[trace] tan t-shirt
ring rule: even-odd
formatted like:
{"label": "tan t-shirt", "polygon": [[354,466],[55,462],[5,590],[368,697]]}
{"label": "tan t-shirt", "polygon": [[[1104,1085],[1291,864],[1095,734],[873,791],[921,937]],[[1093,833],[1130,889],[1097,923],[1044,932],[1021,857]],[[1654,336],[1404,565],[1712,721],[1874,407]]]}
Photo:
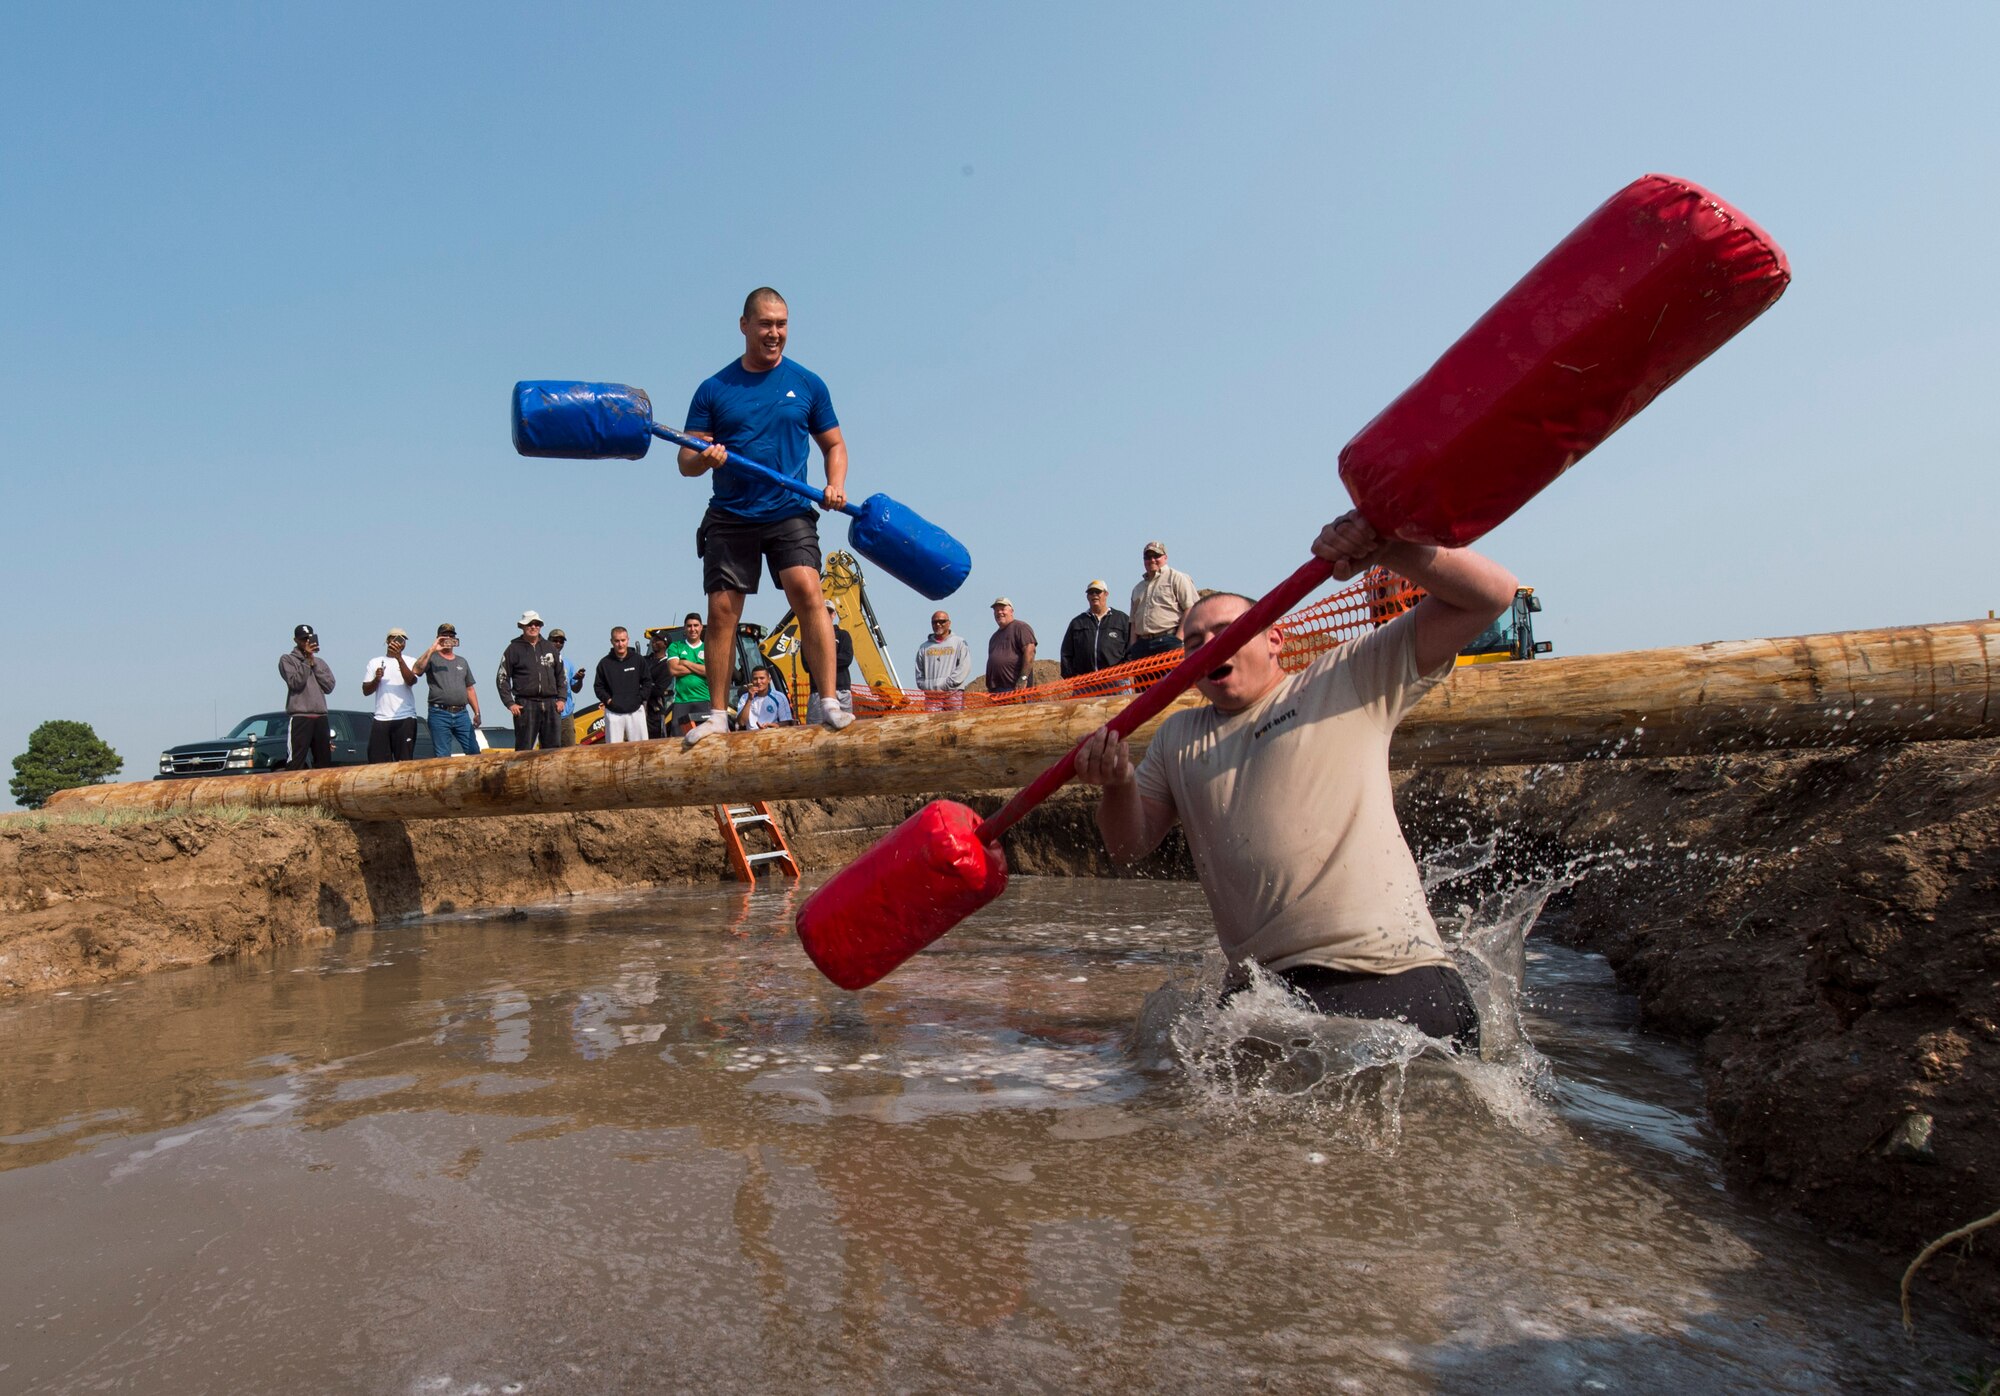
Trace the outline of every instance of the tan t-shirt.
{"label": "tan t-shirt", "polygon": [[1185,831],[1231,970],[1252,959],[1271,970],[1314,964],[1342,971],[1389,974],[1425,965],[1451,963],[1426,906],[1419,873],[1395,815],[1388,766],[1388,741],[1397,721],[1453,667],[1449,661],[1425,676],[1414,670],[1414,614],[1408,614],[1322,656],[1249,709],[1227,716],[1210,707],[1176,713],[1161,726],[1136,773],[1142,797],[1172,805]]}

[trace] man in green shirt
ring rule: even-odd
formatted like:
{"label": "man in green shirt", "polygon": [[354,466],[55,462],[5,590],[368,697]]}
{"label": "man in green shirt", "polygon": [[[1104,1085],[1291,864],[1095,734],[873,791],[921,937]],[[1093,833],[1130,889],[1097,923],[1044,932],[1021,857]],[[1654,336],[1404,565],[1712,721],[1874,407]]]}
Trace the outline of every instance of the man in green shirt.
{"label": "man in green shirt", "polygon": [[705,718],[711,707],[711,692],[705,676],[706,662],[703,619],[696,613],[688,613],[684,619],[684,638],[672,641],[668,646],[666,663],[673,680],[669,735],[681,735],[688,726]]}

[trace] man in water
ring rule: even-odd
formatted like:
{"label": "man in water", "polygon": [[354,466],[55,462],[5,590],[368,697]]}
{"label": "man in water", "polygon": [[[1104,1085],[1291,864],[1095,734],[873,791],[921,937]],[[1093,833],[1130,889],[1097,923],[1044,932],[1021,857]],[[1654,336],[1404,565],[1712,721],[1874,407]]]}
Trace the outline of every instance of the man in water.
{"label": "man in water", "polygon": [[[1511,604],[1517,583],[1507,570],[1478,554],[1383,539],[1354,511],[1323,528],[1312,549],[1346,579],[1375,564],[1405,576],[1429,593],[1412,611],[1322,656],[1293,676],[1279,667],[1280,629],[1257,636],[1197,683],[1210,706],[1170,716],[1135,769],[1125,739],[1102,729],[1081,747],[1076,775],[1103,789],[1096,816],[1108,851],[1118,861],[1135,861],[1156,849],[1176,820],[1182,825],[1229,964],[1228,989],[1241,988],[1253,961],[1324,1013],[1361,1018],[1396,1019],[1471,1050],[1478,1046],[1476,1008],[1429,915],[1418,870],[1395,816],[1388,765],[1389,738],[1401,716],[1451,671],[1457,652]],[[1193,654],[1254,604],[1240,595],[1219,592],[1199,600],[1181,621],[1180,640]]]}
{"label": "man in water", "polygon": [[801,645],[814,692],[823,700],[818,721],[838,731],[854,720],[834,699],[835,641],[820,585],[821,556],[813,507],[798,494],[726,467],[729,450],[804,482],[811,443],[820,446],[826,478],[824,497],[829,510],[846,503],[847,450],[825,382],[784,355],[789,323],[785,299],[767,286],[749,294],[739,322],[745,353],[700,384],[687,411],[686,433],[718,443],[701,452],[682,447],[677,460],[684,477],[716,470],[710,503],[697,532],[697,554],[703,559],[708,608],[706,660],[710,710],[684,737],[688,746],[728,729],[727,694],[744,596],[758,591],[761,565],[767,565],[798,619]]}

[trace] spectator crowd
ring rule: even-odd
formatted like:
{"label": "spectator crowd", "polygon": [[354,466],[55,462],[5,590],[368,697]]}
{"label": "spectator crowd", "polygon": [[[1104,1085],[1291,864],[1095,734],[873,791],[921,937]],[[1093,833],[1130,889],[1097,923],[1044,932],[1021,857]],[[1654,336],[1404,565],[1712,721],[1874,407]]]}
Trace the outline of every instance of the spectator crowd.
{"label": "spectator crowd", "polygon": [[[639,653],[624,625],[611,628],[607,653],[590,669],[566,657],[567,635],[525,609],[494,673],[493,688],[511,718],[516,750],[572,746],[585,683],[603,710],[607,744],[682,736],[717,708],[709,687],[703,617],[689,611],[676,637],[663,630],[648,632],[646,653]],[[425,717],[435,755],[474,754],[483,747],[480,689],[453,623],[444,622],[423,652],[411,657],[409,633],[398,626],[387,631],[383,653],[367,662],[360,691],[375,704],[367,753],[370,763],[410,760],[416,746],[417,685],[425,686]],[[1179,647],[1180,621],[1200,597],[1190,576],[1170,566],[1164,543],[1148,541],[1142,551],[1142,576],[1130,593],[1129,611],[1113,608],[1106,581],[1092,578],[1084,588],[1084,608],[1069,621],[1059,647],[1060,674],[1067,680]],[[286,684],[291,770],[327,766],[333,758],[327,699],[337,685],[313,627],[302,623],[277,667]],[[915,680],[933,709],[958,710],[976,676],[971,642],[954,631],[950,612],[940,608],[931,615],[931,631],[916,651]],[[983,676],[987,693],[1002,694],[1032,688],[1038,647],[1037,634],[1003,595],[990,604],[994,620]],[[732,715],[734,727],[745,730],[798,724],[789,696],[760,664]],[[852,716],[853,641],[832,601],[824,602],[835,627],[835,695],[829,700],[812,693],[804,721],[817,724],[829,702]]]}

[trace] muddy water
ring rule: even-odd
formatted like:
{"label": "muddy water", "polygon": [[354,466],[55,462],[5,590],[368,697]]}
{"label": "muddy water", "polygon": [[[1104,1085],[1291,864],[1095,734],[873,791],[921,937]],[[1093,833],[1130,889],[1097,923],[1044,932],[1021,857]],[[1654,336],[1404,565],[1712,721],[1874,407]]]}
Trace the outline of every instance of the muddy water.
{"label": "muddy water", "polygon": [[1934,1321],[1914,1346],[1894,1326],[1893,1277],[1741,1207],[1722,1188],[1686,1054],[1637,1034],[1600,960],[1531,948],[1520,1021],[1532,1046],[1500,1044],[1492,1063],[1447,1065],[1399,1038],[1316,1037],[1273,1004],[1207,1008],[1196,984],[1210,929],[1191,886],[1021,879],[999,905],[875,991],[851,996],[825,986],[788,941],[786,892],[705,889],[586,904],[518,919],[447,920],[0,1009],[0,1390],[475,1392],[694,1391],[1851,1391],[1944,1389],[1973,1351]]}

